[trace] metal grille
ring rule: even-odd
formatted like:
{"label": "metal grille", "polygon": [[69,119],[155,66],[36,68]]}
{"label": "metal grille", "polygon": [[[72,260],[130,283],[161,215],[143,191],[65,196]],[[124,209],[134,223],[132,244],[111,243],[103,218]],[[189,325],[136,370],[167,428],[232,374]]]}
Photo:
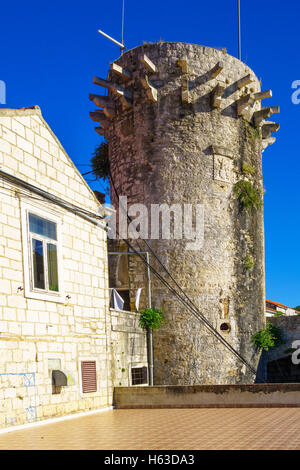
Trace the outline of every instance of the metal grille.
{"label": "metal grille", "polygon": [[147,375],[147,367],[141,367],[139,368],[132,368],[131,371],[132,385],[136,385],[147,384],[148,380]]}
{"label": "metal grille", "polygon": [[96,361],[82,361],[81,364],[82,386],[82,391],[83,393],[87,393],[96,392],[97,390],[96,366]]}

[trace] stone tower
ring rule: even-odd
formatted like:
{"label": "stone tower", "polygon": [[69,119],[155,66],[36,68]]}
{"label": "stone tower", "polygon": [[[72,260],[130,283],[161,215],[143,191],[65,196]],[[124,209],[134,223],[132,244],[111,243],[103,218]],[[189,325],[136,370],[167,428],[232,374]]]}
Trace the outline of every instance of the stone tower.
{"label": "stone tower", "polygon": [[[149,223],[148,243],[181,287],[215,329],[255,368],[258,361],[258,355],[251,343],[251,336],[265,325],[264,233],[262,201],[262,151],[275,140],[271,135],[280,125],[265,120],[278,111],[279,107],[261,107],[261,101],[272,96],[272,91],[261,91],[260,83],[253,71],[242,62],[223,51],[192,44],[160,42],[137,47],[124,53],[119,59],[112,63],[106,80],[94,76],[94,83],[108,89],[108,96],[90,95],[90,99],[101,109],[91,113],[91,118],[102,125],[95,129],[108,140],[111,173],[119,196],[127,196],[128,207],[137,203],[146,205],[149,215],[151,205],[156,204],[202,206],[204,219],[203,244],[198,250],[187,249],[187,239],[153,239]],[[173,295],[159,280],[152,276],[152,305],[164,309],[167,321],[160,330],[154,332],[154,384],[165,385],[252,383],[254,379],[253,373],[219,342]],[[137,257],[128,257],[129,269],[129,287],[131,299],[141,282]],[[150,264],[174,286],[157,261],[150,254]],[[148,250],[141,240],[129,240],[138,249]],[[118,201],[112,188],[112,203],[117,209]],[[250,195],[249,208],[246,198]]]}

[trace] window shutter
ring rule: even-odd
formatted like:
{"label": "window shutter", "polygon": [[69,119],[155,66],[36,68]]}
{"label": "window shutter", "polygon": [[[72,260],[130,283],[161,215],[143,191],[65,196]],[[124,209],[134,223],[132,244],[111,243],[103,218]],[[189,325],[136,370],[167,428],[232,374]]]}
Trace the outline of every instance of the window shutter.
{"label": "window shutter", "polygon": [[96,361],[82,361],[81,364],[82,386],[82,391],[83,393],[87,393],[96,392],[97,390],[96,366]]}

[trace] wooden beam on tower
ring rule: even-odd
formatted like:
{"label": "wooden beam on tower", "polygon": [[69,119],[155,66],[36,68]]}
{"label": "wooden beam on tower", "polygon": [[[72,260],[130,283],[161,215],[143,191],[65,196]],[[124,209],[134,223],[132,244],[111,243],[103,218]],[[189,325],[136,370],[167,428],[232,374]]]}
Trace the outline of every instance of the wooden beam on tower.
{"label": "wooden beam on tower", "polygon": [[214,108],[220,108],[222,99],[222,96],[224,92],[225,88],[223,85],[217,84],[215,88],[212,90],[211,95],[211,103]]}
{"label": "wooden beam on tower", "polygon": [[89,114],[91,119],[95,122],[100,122],[103,129],[108,129],[111,123],[111,122],[106,116],[103,111],[97,110],[93,112],[90,112]]}
{"label": "wooden beam on tower", "polygon": [[280,124],[278,123],[267,121],[265,121],[262,126],[262,137],[263,139],[271,137],[271,133],[277,132],[280,128]]}
{"label": "wooden beam on tower", "polygon": [[265,119],[269,118],[272,114],[271,108],[265,108],[263,109],[262,109],[253,113],[253,122],[255,126],[255,127],[259,127]]}
{"label": "wooden beam on tower", "polygon": [[248,94],[244,96],[237,100],[237,115],[240,116],[244,116],[248,108],[254,101],[254,95],[252,94]]}
{"label": "wooden beam on tower", "polygon": [[110,67],[111,71],[120,76],[124,79],[127,80],[131,79],[132,76],[131,73],[126,70],[122,67],[117,64],[116,64],[113,62]]}
{"label": "wooden beam on tower", "polygon": [[260,101],[264,99],[271,98],[272,96],[272,90],[266,90],[268,91],[264,91],[256,93],[254,95],[255,100]]}
{"label": "wooden beam on tower", "polygon": [[104,136],[105,134],[105,129],[104,129],[101,127],[95,127],[95,130],[99,135]]}
{"label": "wooden beam on tower", "polygon": [[211,78],[215,78],[220,74],[224,67],[223,61],[222,63],[221,61],[217,63],[210,72],[210,74]]}
{"label": "wooden beam on tower", "polygon": [[141,79],[142,86],[147,90],[147,95],[150,100],[154,102],[157,102],[157,89],[153,86],[149,80],[149,79],[147,75],[145,77]]}
{"label": "wooden beam on tower", "polygon": [[252,79],[250,74],[248,74],[248,75],[238,80],[236,84],[238,89],[241,89],[247,85],[253,82],[253,79]]}
{"label": "wooden beam on tower", "polygon": [[146,54],[144,54],[139,57],[139,58],[141,62],[147,69],[150,73],[156,73],[158,70],[154,63],[148,58]]}

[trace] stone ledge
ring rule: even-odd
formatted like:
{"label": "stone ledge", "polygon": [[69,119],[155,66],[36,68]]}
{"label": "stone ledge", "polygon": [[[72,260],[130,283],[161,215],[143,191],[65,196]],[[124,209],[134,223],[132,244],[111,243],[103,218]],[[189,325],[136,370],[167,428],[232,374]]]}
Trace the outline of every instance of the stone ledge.
{"label": "stone ledge", "polygon": [[116,313],[118,315],[123,313],[127,315],[138,316],[139,314],[139,312],[132,311],[126,310],[120,310],[113,308],[110,307],[109,309],[112,313]]}
{"label": "stone ledge", "polygon": [[12,117],[19,116],[23,117],[26,116],[37,115],[41,116],[41,111],[40,107],[36,105],[36,106],[29,107],[25,108],[1,108],[0,111],[0,116],[7,117]]}
{"label": "stone ledge", "polygon": [[177,386],[131,387],[116,387],[114,390],[114,406],[119,409],[124,408],[197,408],[247,407],[300,407],[300,383],[290,383],[288,384],[260,384],[238,385],[211,385]]}
{"label": "stone ledge", "polygon": [[218,409],[225,408],[296,408],[300,407],[300,404],[287,404],[275,403],[273,404],[216,404],[194,405],[153,405],[137,406],[131,405],[133,406],[127,405],[129,406],[116,407],[114,408],[123,409],[181,409],[188,409],[203,408],[201,409],[214,408]]}

